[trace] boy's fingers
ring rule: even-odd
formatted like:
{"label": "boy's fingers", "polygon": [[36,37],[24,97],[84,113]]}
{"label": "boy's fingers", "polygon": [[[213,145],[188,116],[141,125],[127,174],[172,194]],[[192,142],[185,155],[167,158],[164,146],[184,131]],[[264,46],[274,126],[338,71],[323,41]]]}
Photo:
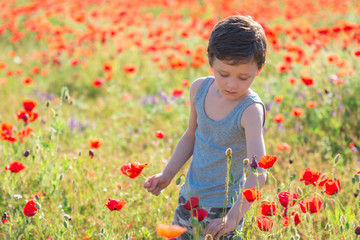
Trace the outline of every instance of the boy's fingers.
{"label": "boy's fingers", "polygon": [[154,176],[153,176],[149,178],[144,182],[143,187],[145,188],[149,188],[152,184],[152,183]]}
{"label": "boy's fingers", "polygon": [[151,182],[151,186],[149,188],[150,191],[153,192],[157,186],[158,185],[158,181],[159,180],[155,179]]}

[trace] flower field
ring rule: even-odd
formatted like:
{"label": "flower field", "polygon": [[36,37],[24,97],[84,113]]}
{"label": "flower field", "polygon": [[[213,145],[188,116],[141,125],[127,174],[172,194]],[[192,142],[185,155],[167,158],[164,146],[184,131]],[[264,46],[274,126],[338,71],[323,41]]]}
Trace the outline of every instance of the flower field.
{"label": "flower field", "polygon": [[[85,0],[81,1],[61,0],[0,0],[0,139],[0,239],[162,239],[171,238],[184,233],[180,227],[171,225],[178,198],[178,194],[190,161],[181,170],[166,189],[158,196],[151,195],[142,187],[146,178],[162,171],[187,127],[190,109],[189,88],[192,81],[200,77],[212,75],[206,56],[208,38],[217,21],[233,14],[249,14],[264,27],[268,42],[268,53],[265,66],[252,86],[266,105],[267,117],[264,132],[267,155],[256,162],[247,159],[248,171],[256,171],[257,167],[268,168],[267,182],[261,190],[247,188],[239,197],[253,204],[245,216],[243,231],[236,233],[244,239],[356,239],[360,232],[360,166],[358,162],[360,142],[360,80],[360,2],[350,0],[261,0],[257,1],[213,0],[148,0]],[[200,207],[193,213],[194,223],[198,228],[206,214]],[[194,197],[185,207],[190,211],[199,203]]]}

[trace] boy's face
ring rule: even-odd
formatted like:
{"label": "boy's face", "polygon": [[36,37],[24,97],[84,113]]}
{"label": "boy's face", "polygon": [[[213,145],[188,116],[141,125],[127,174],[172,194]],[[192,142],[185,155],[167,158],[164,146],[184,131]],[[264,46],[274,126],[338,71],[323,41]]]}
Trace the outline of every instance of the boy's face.
{"label": "boy's face", "polygon": [[252,62],[236,65],[230,65],[216,58],[214,58],[212,65],[213,70],[216,84],[221,95],[228,100],[237,100],[248,94],[248,91],[255,77],[257,76],[261,69],[259,70],[255,61],[250,61]]}

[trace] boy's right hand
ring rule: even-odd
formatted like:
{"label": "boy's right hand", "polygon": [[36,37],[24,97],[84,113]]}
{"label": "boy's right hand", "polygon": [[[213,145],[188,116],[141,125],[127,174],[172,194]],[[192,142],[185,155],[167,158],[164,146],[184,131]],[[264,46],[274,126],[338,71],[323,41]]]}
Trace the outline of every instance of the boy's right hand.
{"label": "boy's right hand", "polygon": [[155,175],[150,177],[144,182],[143,187],[147,189],[147,191],[157,196],[158,196],[163,189],[164,189],[170,184],[171,180],[172,179],[169,179],[164,175],[161,173]]}

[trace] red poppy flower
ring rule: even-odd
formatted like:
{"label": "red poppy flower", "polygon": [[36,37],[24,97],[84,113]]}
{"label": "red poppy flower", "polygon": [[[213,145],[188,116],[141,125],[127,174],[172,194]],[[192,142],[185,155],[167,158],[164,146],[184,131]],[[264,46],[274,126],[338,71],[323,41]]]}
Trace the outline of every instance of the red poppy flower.
{"label": "red poppy flower", "polygon": [[276,123],[282,123],[284,121],[284,117],[283,114],[279,113],[280,114],[275,115],[273,121]]}
{"label": "red poppy flower", "polygon": [[3,224],[4,224],[9,220],[9,216],[5,213],[4,213],[1,219]]}
{"label": "red poppy flower", "polygon": [[206,210],[202,209],[200,209],[196,208],[192,210],[192,216],[198,220],[199,222],[203,220],[208,214],[208,212]]}
{"label": "red poppy flower", "polygon": [[302,116],[304,112],[303,109],[299,108],[293,108],[290,113],[292,116],[296,117],[300,117]]}
{"label": "red poppy flower", "polygon": [[340,187],[340,182],[338,178],[336,181],[332,179],[331,179],[327,181],[326,182],[324,185],[324,192],[329,195],[332,195],[339,192],[341,188]]}
{"label": "red poppy flower", "polygon": [[320,176],[318,181],[314,182],[315,186],[316,186],[321,190],[323,190],[324,186],[329,179],[330,178],[326,176],[322,176],[322,175]]}
{"label": "red poppy flower", "polygon": [[286,143],[285,142],[277,144],[276,149],[278,151],[291,151],[291,147]]}
{"label": "red poppy flower", "polygon": [[316,107],[317,103],[315,101],[311,100],[306,103],[306,107],[311,108],[312,108]]}
{"label": "red poppy flower", "polygon": [[283,207],[287,208],[289,205],[294,206],[298,197],[298,194],[296,193],[284,192],[280,192],[278,195],[279,201],[280,203]]}
{"label": "red poppy flower", "polygon": [[96,148],[96,149],[101,147],[103,143],[103,139],[97,138],[93,138],[89,140],[89,148],[91,149]]}
{"label": "red poppy flower", "polygon": [[199,200],[199,196],[195,196],[197,197],[191,197],[190,200],[187,201],[183,207],[184,209],[191,210],[193,208],[197,208],[198,206]]}
{"label": "red poppy flower", "polygon": [[174,89],[170,91],[170,95],[173,97],[179,97],[183,95],[184,94],[184,90],[182,89],[174,88]]}
{"label": "red poppy flower", "polygon": [[37,212],[37,209],[36,204],[33,200],[29,200],[26,204],[24,208],[23,212],[25,216],[30,217],[34,216]]}
{"label": "red poppy flower", "polygon": [[149,163],[141,164],[140,163],[136,161],[132,163],[130,163],[127,165],[123,165],[121,168],[122,173],[127,176],[131,178],[135,178],[139,176],[142,172],[142,171],[148,164]]}
{"label": "red poppy flower", "polygon": [[313,78],[309,77],[302,77],[301,79],[304,84],[310,87],[313,86],[314,82]]}
{"label": "red poppy flower", "polygon": [[256,218],[258,225],[259,229],[263,231],[269,231],[273,226],[273,219],[272,221],[269,217],[263,216],[259,217],[256,217]]}
{"label": "red poppy flower", "polygon": [[30,112],[36,107],[37,103],[36,101],[29,99],[23,99],[22,102],[23,106],[26,111]]}
{"label": "red poppy flower", "polygon": [[23,85],[31,85],[33,83],[33,79],[32,78],[28,76],[24,76],[21,81],[22,81]]}
{"label": "red poppy flower", "polygon": [[79,64],[80,60],[77,58],[73,58],[69,60],[69,65],[72,66],[77,66]]}
{"label": "red poppy flower", "polygon": [[5,78],[0,78],[0,85],[6,85],[7,83],[7,79]]}
{"label": "red poppy flower", "polygon": [[92,84],[94,88],[97,88],[103,85],[105,81],[104,78],[98,77],[100,78],[96,78],[93,82]]}
{"label": "red poppy flower", "polygon": [[23,120],[24,122],[25,123],[34,121],[38,118],[39,114],[35,112],[30,112],[25,110],[21,110],[17,112],[17,119],[19,120]]}
{"label": "red poppy flower", "polygon": [[288,81],[289,84],[294,85],[298,82],[297,81],[295,78],[290,78]]}
{"label": "red poppy flower", "polygon": [[281,96],[274,96],[274,101],[278,103],[281,103],[283,99],[283,97]]}
{"label": "red poppy flower", "polygon": [[316,181],[318,181],[320,177],[321,173],[322,172],[317,172],[312,170],[309,168],[308,168],[300,175],[302,175],[300,181],[304,181],[305,185],[307,185],[311,184],[315,186],[316,186]]}
{"label": "red poppy flower", "polygon": [[107,72],[111,72],[112,71],[112,67],[111,63],[108,62],[104,62],[103,65],[103,70]]}
{"label": "red poppy flower", "polygon": [[354,54],[356,57],[360,57],[360,50],[356,50],[354,53]]}
{"label": "red poppy flower", "polygon": [[8,170],[12,172],[17,173],[21,171],[26,168],[21,162],[17,161],[14,161],[12,162],[4,168],[6,169],[4,170]]}
{"label": "red poppy flower", "polygon": [[176,225],[172,225],[158,224],[156,227],[156,231],[159,236],[165,237],[169,239],[176,238],[186,232],[186,228]]}
{"label": "red poppy flower", "polygon": [[164,138],[164,135],[161,130],[157,130],[159,131],[154,132],[154,136],[157,138],[161,139]]}
{"label": "red poppy flower", "polygon": [[319,198],[315,197],[310,197],[304,200],[299,202],[299,204],[300,208],[303,213],[309,212],[312,213],[316,213],[320,211],[321,210],[322,202]]}
{"label": "red poppy flower", "polygon": [[181,85],[184,87],[189,87],[190,86],[190,82],[186,79],[184,79],[181,81]]}
{"label": "red poppy flower", "polygon": [[275,156],[271,156],[265,155],[267,156],[262,156],[259,161],[258,166],[265,169],[271,168],[276,161],[277,161],[277,157]]}
{"label": "red poppy flower", "polygon": [[127,64],[125,65],[123,65],[122,68],[123,72],[126,73],[135,73],[137,71],[137,67],[135,65]]}
{"label": "red poppy flower", "polygon": [[126,202],[126,201],[122,199],[118,200],[110,199],[109,197],[107,205],[106,203],[105,206],[108,207],[108,209],[112,211],[116,210],[119,211],[125,206]]}
{"label": "red poppy flower", "polygon": [[258,213],[264,216],[272,216],[276,214],[277,210],[275,202],[265,202],[257,208]]}
{"label": "red poppy flower", "polygon": [[18,132],[17,131],[17,136],[19,139],[21,143],[23,143],[23,139],[26,137],[30,136],[34,131],[33,129],[29,127],[25,127],[24,129]]}
{"label": "red poppy flower", "polygon": [[123,227],[127,228],[125,229],[130,229],[131,228],[133,224],[133,220],[131,220],[131,222]]}
{"label": "red poppy flower", "polygon": [[13,136],[12,135],[15,130],[15,128],[9,123],[3,122],[5,123],[0,123],[0,140],[5,140],[11,142],[15,142],[17,141],[15,137]]}
{"label": "red poppy flower", "polygon": [[0,70],[5,69],[7,68],[7,64],[4,62],[0,62]]}
{"label": "red poppy flower", "polygon": [[[297,212],[292,212],[291,215],[291,219],[292,217],[294,221],[294,225],[297,226],[300,222],[301,224],[300,214]],[[289,217],[285,217],[281,220],[281,224],[285,227],[288,227],[289,225]]]}
{"label": "red poppy flower", "polygon": [[260,200],[261,199],[261,195],[260,191],[256,190],[253,188],[248,188],[250,189],[245,189],[242,194],[245,199],[249,202],[252,202],[256,200]]}
{"label": "red poppy flower", "polygon": [[38,74],[40,71],[41,70],[40,67],[36,66],[35,66],[30,70],[30,74],[33,75]]}

